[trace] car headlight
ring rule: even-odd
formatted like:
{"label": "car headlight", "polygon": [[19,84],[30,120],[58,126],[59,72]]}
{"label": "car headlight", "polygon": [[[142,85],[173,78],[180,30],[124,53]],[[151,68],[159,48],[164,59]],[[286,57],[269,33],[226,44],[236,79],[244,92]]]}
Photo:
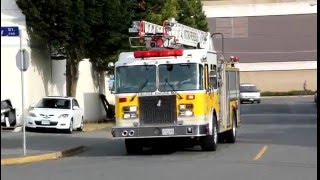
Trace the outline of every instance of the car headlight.
{"label": "car headlight", "polygon": [[33,113],[29,113],[29,116],[31,117],[35,117],[37,116]]}
{"label": "car headlight", "polygon": [[70,115],[66,114],[63,114],[58,117],[59,118],[66,118]]}

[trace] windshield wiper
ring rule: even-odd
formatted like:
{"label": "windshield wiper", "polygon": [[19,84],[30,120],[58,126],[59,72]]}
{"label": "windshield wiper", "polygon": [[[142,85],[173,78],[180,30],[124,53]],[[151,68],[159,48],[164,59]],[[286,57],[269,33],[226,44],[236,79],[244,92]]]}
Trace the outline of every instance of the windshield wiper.
{"label": "windshield wiper", "polygon": [[166,77],[165,81],[172,89],[174,93],[176,93],[179,97],[179,99],[183,99],[181,95],[177,92],[173,86],[173,85],[168,82],[167,78]]}
{"label": "windshield wiper", "polygon": [[132,101],[133,101],[137,95],[142,89],[143,91],[143,89],[148,83],[148,78],[143,85],[142,83],[142,85],[139,89],[137,93],[133,94],[135,95],[129,100]]}

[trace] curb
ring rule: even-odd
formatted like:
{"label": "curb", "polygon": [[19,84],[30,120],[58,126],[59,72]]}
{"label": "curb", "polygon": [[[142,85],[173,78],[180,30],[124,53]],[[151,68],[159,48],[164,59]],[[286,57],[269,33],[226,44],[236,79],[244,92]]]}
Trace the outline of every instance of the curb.
{"label": "curb", "polygon": [[77,146],[79,147],[72,148],[64,151],[60,151],[46,154],[30,156],[14,158],[1,159],[1,165],[11,165],[28,163],[42,161],[47,160],[51,160],[63,157],[66,157],[71,156],[84,151],[85,147],[83,146]]}

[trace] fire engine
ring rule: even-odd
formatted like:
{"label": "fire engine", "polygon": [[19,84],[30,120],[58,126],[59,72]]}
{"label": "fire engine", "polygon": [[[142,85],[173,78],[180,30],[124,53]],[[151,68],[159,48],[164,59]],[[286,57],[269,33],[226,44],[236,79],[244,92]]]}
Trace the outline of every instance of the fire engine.
{"label": "fire engine", "polygon": [[179,23],[172,18],[164,21],[162,25],[158,25],[145,21],[134,21],[132,27],[128,29],[130,33],[135,33],[139,36],[129,38],[130,45],[141,49],[134,52],[124,52],[120,53],[118,61],[108,65],[114,69],[114,77],[112,87],[112,91],[115,96],[115,115],[116,123],[111,132],[114,138],[120,138],[125,139],[125,145],[128,155],[142,152],[143,148],[149,146],[158,141],[168,141],[173,139],[177,142],[185,142],[192,146],[199,145],[203,151],[215,151],[219,142],[234,143],[236,139],[236,131],[240,123],[239,98],[239,69],[233,65],[240,59],[234,56],[227,60],[218,57],[213,45],[212,34]]}

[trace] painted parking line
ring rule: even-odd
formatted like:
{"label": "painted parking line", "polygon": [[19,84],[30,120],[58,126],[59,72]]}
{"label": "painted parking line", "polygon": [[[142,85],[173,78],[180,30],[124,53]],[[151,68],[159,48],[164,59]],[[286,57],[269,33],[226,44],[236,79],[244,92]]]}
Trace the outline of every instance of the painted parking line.
{"label": "painted parking line", "polygon": [[261,158],[262,156],[266,151],[268,147],[267,145],[266,145],[261,148],[261,149],[258,153],[253,160],[257,160]]}

